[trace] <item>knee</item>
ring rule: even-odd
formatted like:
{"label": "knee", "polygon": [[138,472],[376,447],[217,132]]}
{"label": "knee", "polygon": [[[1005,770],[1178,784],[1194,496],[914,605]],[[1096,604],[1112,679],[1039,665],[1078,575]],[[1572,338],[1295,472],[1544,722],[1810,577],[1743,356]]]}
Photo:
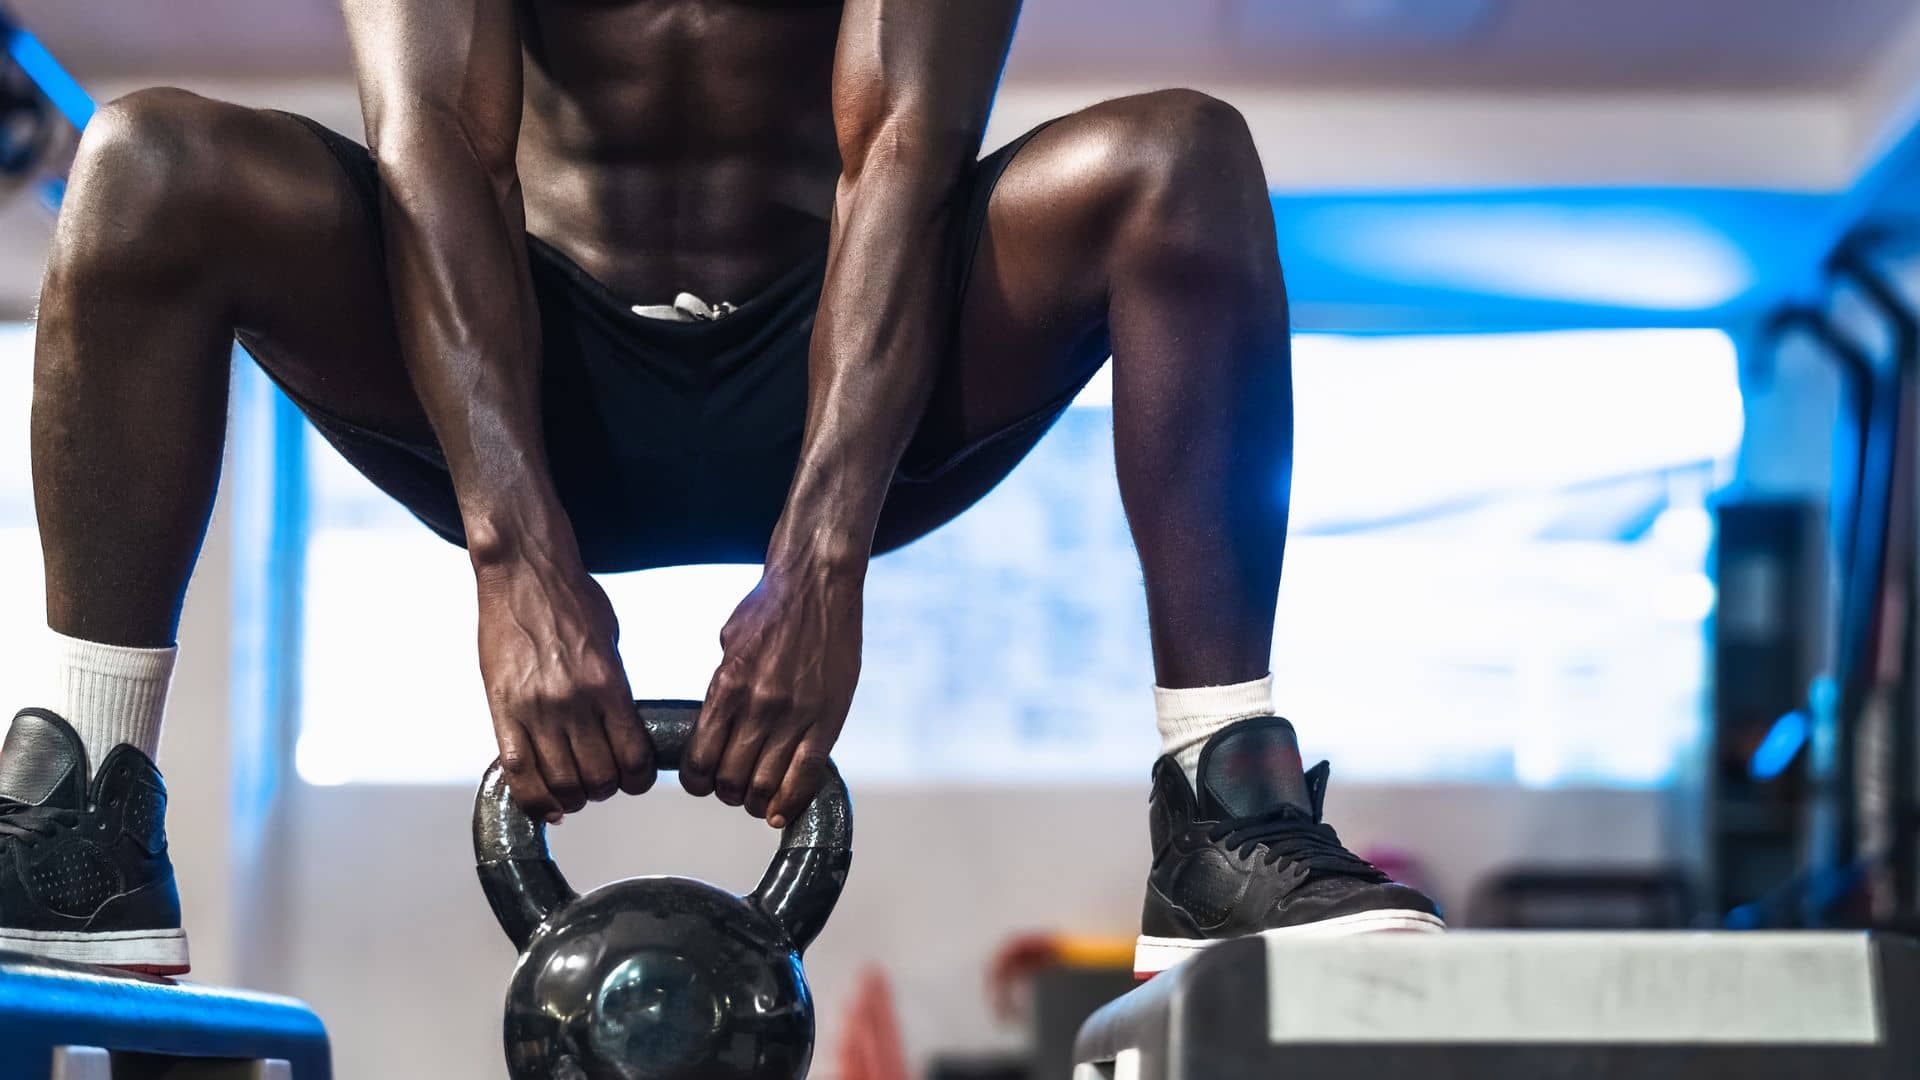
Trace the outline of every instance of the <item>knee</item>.
{"label": "knee", "polygon": [[1247,121],[1234,106],[1198,91],[1180,89],[1156,92],[1118,101],[1110,136],[1116,143],[1112,150],[1126,179],[1131,232],[1161,255],[1182,252],[1215,256],[1244,254],[1250,238],[1268,238],[1261,255],[1271,258],[1271,205],[1264,172]]}
{"label": "knee", "polygon": [[219,234],[218,220],[231,208],[231,192],[225,190],[221,131],[227,112],[238,109],[181,90],[150,89],[133,92],[102,107],[88,126],[76,154],[50,269],[56,274],[98,268],[138,269],[158,258],[173,260],[198,257],[202,243]]}
{"label": "knee", "polygon": [[1163,170],[1187,167],[1199,159],[1237,166],[1257,163],[1252,136],[1244,116],[1233,105],[1205,93],[1189,89],[1167,89],[1120,99],[1118,116],[1143,158],[1142,165],[1156,164]]}

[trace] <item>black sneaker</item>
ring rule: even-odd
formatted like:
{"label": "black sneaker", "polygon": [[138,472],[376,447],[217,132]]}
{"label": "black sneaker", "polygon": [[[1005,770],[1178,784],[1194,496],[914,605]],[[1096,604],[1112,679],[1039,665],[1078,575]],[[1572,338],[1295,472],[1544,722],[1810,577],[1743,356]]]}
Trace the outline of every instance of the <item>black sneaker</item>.
{"label": "black sneaker", "polygon": [[30,708],[16,716],[0,750],[0,950],[161,975],[182,974],[189,969],[187,943],[164,833],[165,787],[154,763],[137,748],[122,744],[111,749],[89,788],[87,751],[74,729],[57,714]]}
{"label": "black sneaker", "polygon": [[1150,812],[1153,859],[1135,962],[1136,976],[1145,978],[1171,967],[1217,941],[1254,934],[1266,936],[1338,936],[1387,931],[1439,932],[1445,928],[1435,903],[1345,849],[1332,828],[1320,822],[1329,767],[1325,761],[1304,774],[1293,727],[1284,718],[1262,717],[1238,722],[1214,735],[1202,749],[1197,771],[1201,781],[1198,797],[1177,760],[1163,756],[1155,766]]}

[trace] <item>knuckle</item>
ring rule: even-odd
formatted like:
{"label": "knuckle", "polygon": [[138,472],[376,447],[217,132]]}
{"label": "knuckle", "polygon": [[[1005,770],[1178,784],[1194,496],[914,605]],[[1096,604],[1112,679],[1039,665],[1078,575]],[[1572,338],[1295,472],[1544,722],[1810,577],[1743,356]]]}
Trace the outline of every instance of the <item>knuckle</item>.
{"label": "knuckle", "polygon": [[750,702],[752,707],[757,710],[773,712],[784,712],[791,709],[795,701],[794,696],[786,689],[758,686],[750,692]]}
{"label": "knuckle", "polygon": [[746,682],[739,674],[730,667],[724,666],[716,673],[713,683],[715,692],[724,699],[740,695],[746,688]]}

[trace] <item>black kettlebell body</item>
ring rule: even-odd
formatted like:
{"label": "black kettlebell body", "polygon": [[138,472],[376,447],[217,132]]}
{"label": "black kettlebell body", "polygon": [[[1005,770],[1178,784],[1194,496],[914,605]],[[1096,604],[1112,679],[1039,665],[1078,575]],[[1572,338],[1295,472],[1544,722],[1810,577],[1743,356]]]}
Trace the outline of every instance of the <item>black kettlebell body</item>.
{"label": "black kettlebell body", "polygon": [[743,899],[704,882],[657,876],[620,882],[598,889],[556,913],[533,937],[514,970],[507,998],[505,1041],[512,1076],[561,1076],[566,1062],[600,1061],[613,1071],[581,1069],[580,1076],[646,1080],[699,1076],[704,1078],[799,1077],[806,1073],[814,1034],[813,1008],[797,950],[778,925]]}
{"label": "black kettlebell body", "polygon": [[[498,766],[490,770],[476,799],[475,842],[480,878],[498,919],[521,952],[508,986],[503,1039],[513,1080],[797,1080],[807,1074],[814,1034],[813,1004],[801,965],[801,952],[824,925],[850,865],[851,815],[843,783],[832,772],[818,797],[783,833],[782,845],[760,886],[746,898],[688,877],[654,876],[625,879],[576,897],[546,853],[543,828],[513,805]],[[693,702],[642,703],[642,713],[663,769],[676,765],[700,706]]]}

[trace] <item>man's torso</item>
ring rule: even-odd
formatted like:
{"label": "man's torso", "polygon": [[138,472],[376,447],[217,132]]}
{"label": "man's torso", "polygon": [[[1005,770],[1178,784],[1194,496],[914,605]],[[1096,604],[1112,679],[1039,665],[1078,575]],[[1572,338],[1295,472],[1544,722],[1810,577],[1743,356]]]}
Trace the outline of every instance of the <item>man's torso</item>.
{"label": "man's torso", "polygon": [[823,244],[839,165],[831,113],[831,69],[840,16],[840,4],[789,0],[521,0],[526,104],[518,155],[529,231],[555,244],[603,283],[634,299],[668,298],[684,288],[714,300],[741,300]]}

